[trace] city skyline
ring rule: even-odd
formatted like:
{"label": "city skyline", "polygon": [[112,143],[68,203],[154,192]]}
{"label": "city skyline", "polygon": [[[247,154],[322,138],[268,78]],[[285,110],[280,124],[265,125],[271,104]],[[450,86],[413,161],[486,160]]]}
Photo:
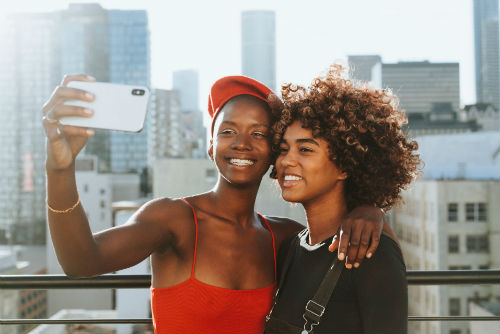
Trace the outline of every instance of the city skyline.
{"label": "city skyline", "polygon": [[[241,11],[257,9],[276,11],[277,61],[276,76],[278,85],[288,81],[305,84],[336,60],[346,61],[348,55],[379,54],[385,64],[403,61],[460,62],[460,105],[475,103],[473,0],[431,2],[427,0],[416,3],[410,2],[403,4],[394,0],[386,0],[375,3],[363,0],[352,3],[325,3],[306,5],[300,2],[275,1],[271,3],[257,0],[248,5],[222,0],[218,0],[208,3],[193,0],[172,4],[149,1],[142,2],[105,0],[98,2],[106,9],[145,9],[148,13],[151,35],[151,75],[153,87],[165,89],[171,88],[173,70],[196,68],[200,74],[200,107],[204,110],[206,96],[211,83],[219,77],[225,75],[242,73],[241,54]],[[13,4],[2,4],[4,12],[23,11],[47,11],[66,9],[69,1],[54,0],[41,3],[27,0],[21,0]]]}

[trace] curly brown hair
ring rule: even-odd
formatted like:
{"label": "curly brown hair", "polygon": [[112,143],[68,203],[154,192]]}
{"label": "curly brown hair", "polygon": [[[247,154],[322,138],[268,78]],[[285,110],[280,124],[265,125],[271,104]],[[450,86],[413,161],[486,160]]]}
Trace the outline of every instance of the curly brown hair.
{"label": "curly brown hair", "polygon": [[[279,154],[279,147],[287,127],[295,121],[300,121],[303,128],[311,129],[313,137],[325,139],[329,145],[329,158],[337,167],[348,175],[344,187],[348,210],[361,205],[373,205],[385,210],[390,209],[400,198],[400,191],[406,188],[419,173],[420,158],[416,151],[418,147],[417,142],[408,140],[401,127],[406,121],[403,111],[397,108],[397,100],[389,90],[376,90],[355,83],[343,77],[343,68],[339,65],[332,65],[325,74],[314,79],[309,87],[290,84],[282,85],[282,101],[276,98],[270,101],[276,121],[273,126],[274,134],[272,140],[273,162]],[[276,169],[274,165],[270,177],[277,178]]]}

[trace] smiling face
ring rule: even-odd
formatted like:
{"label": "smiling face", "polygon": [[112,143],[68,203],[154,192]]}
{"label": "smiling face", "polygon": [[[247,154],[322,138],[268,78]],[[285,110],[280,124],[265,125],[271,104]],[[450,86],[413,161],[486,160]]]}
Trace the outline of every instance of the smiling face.
{"label": "smiling face", "polygon": [[267,171],[270,165],[270,143],[269,139],[270,127],[270,115],[264,103],[255,98],[244,96],[239,96],[230,100],[223,108],[217,117],[214,126],[214,137],[209,149],[209,154],[215,162],[223,179],[232,184],[259,184],[263,176]]}
{"label": "smiling face", "polygon": [[339,170],[329,158],[329,150],[327,141],[320,138],[313,138],[311,129],[304,129],[299,121],[296,121],[287,128],[280,146],[280,154],[276,161],[276,167],[278,179],[281,189],[283,198],[287,201],[292,202],[298,202],[304,204],[324,198],[327,196],[343,196],[343,182],[338,182],[346,179],[347,175]]}

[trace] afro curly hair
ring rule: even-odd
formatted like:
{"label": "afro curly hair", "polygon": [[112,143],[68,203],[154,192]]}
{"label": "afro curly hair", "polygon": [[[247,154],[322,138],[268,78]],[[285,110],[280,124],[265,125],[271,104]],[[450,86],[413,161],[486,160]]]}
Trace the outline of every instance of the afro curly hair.
{"label": "afro curly hair", "polygon": [[[372,205],[388,211],[399,200],[401,190],[406,188],[419,173],[420,159],[416,151],[419,145],[414,141],[410,141],[402,131],[402,125],[407,122],[404,112],[397,107],[397,100],[389,90],[374,90],[365,85],[357,84],[343,77],[344,69],[339,65],[332,65],[325,74],[314,79],[308,88],[291,84],[282,85],[282,101],[276,98],[270,101],[275,121],[273,127],[274,134],[272,140],[273,162],[278,157],[280,144],[287,128],[295,121],[299,121],[303,128],[311,129],[313,137],[326,140],[329,147],[329,158],[339,169],[348,175],[344,188],[348,210],[361,205]],[[274,165],[270,177],[277,178],[276,168]]]}

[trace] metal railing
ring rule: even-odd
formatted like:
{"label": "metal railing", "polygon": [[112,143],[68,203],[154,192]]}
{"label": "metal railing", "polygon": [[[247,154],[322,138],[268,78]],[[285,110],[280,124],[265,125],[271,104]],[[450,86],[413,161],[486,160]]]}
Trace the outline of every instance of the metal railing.
{"label": "metal railing", "polygon": [[[104,275],[92,278],[71,279],[63,275],[0,275],[0,289],[97,289],[149,288],[151,284],[151,275]],[[407,271],[408,285],[451,285],[474,284],[500,284],[500,270],[454,270],[450,271]],[[0,325],[40,324],[151,324],[152,320],[148,318],[135,319],[126,318],[122,319],[0,319]],[[408,321],[500,321],[500,316],[409,316]]]}

